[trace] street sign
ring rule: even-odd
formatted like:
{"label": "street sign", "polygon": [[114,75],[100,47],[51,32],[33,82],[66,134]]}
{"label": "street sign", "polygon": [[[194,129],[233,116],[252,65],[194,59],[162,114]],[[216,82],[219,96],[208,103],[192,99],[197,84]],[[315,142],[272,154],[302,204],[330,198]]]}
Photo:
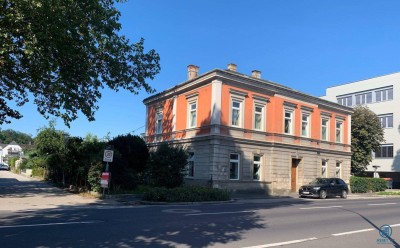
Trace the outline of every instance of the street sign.
{"label": "street sign", "polygon": [[113,162],[113,150],[104,150],[104,154],[103,159],[104,162]]}
{"label": "street sign", "polygon": [[101,176],[101,179],[100,183],[102,188],[108,188],[110,177],[110,173],[108,172],[103,172]]}

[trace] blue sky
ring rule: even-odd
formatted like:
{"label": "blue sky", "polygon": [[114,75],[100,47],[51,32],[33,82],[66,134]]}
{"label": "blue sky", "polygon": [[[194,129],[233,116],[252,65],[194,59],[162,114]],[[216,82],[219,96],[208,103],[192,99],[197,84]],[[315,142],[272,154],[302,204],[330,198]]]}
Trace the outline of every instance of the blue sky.
{"label": "blue sky", "polygon": [[[302,1],[268,0],[204,0],[200,1],[156,0],[129,0],[117,6],[121,11],[122,34],[126,35],[132,42],[138,41],[140,37],[145,37],[145,49],[154,49],[160,54],[161,71],[154,80],[149,82],[158,92],[185,81],[187,77],[187,65],[194,64],[200,67],[200,74],[216,68],[225,69],[228,63],[235,63],[241,73],[249,74],[255,69],[262,71],[262,78],[276,82],[315,96],[324,96],[326,87],[392,73],[400,71],[400,16],[397,12],[400,8],[400,0],[373,1],[365,0],[337,1],[306,0]],[[89,123],[83,115],[68,128],[64,126],[62,120],[57,120],[57,129],[63,130],[74,136],[84,136],[89,133],[102,137],[109,133],[111,137],[132,132],[139,134],[144,132],[145,110],[142,100],[150,95],[143,91],[137,96],[124,91],[114,92],[106,89],[99,103],[100,108],[96,114],[96,121]],[[36,136],[38,128],[48,125],[48,121],[40,115],[31,103],[20,109],[24,117],[19,120],[15,120],[9,125],[2,125],[2,129],[12,129]]]}

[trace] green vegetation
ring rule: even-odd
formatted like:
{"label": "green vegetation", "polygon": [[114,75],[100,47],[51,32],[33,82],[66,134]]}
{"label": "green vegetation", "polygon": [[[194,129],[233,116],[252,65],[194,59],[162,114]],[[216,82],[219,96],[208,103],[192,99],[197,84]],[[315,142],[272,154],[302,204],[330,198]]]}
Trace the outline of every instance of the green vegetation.
{"label": "green vegetation", "polygon": [[380,144],[384,143],[384,134],[383,129],[379,120],[376,114],[370,110],[365,106],[358,106],[354,108],[354,113],[352,114],[351,129],[351,148],[352,152],[351,165],[351,173],[355,175],[362,175],[365,170],[367,165],[372,161],[372,152],[377,152],[380,148]]}
{"label": "green vegetation", "polygon": [[391,195],[398,196],[396,195],[400,196],[400,191],[391,191],[387,192],[385,191],[383,192],[379,192],[376,194],[381,195]]}
{"label": "green vegetation", "polygon": [[359,193],[376,192],[385,191],[386,189],[386,181],[382,178],[373,178],[361,177],[351,176],[350,181],[350,186],[352,193]]}
{"label": "green vegetation", "polygon": [[151,189],[144,193],[143,200],[147,201],[160,202],[190,202],[213,201],[226,201],[231,199],[230,193],[224,190],[219,189],[209,188],[198,186],[186,186],[184,187],[179,187],[170,189],[164,188],[155,188]]}
{"label": "green vegetation", "polygon": [[114,6],[116,2],[124,2],[124,0],[94,0],[90,1],[72,0],[67,1],[53,0],[5,0],[1,2],[0,35],[0,123],[10,123],[10,119],[14,118],[18,119],[23,117],[17,109],[30,100],[36,104],[39,113],[46,117],[53,116],[60,117],[67,126],[82,113],[86,116],[89,121],[93,121],[95,112],[98,108],[97,102],[101,97],[101,89],[108,88],[116,91],[124,89],[136,94],[142,89],[151,94],[155,90],[146,83],[146,79],[153,79],[160,69],[159,56],[154,50],[144,52],[144,38],[133,44],[121,34],[120,11]]}
{"label": "green vegetation", "polygon": [[29,135],[18,131],[10,130],[12,129],[8,129],[6,130],[0,130],[0,143],[4,144],[8,144],[14,141],[18,144],[21,145],[26,144],[24,145],[32,144],[33,142],[33,138]]}

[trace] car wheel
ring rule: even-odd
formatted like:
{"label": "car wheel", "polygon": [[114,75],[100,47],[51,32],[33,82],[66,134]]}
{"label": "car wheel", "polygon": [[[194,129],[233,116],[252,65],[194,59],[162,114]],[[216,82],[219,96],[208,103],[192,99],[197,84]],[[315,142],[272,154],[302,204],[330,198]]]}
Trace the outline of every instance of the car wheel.
{"label": "car wheel", "polygon": [[298,196],[301,198],[305,198],[305,196],[303,195]]}
{"label": "car wheel", "polygon": [[321,190],[320,193],[320,197],[321,199],[325,199],[327,197],[327,193],[326,190]]}
{"label": "car wheel", "polygon": [[341,198],[346,199],[347,197],[347,191],[346,190],[342,190],[341,197]]}

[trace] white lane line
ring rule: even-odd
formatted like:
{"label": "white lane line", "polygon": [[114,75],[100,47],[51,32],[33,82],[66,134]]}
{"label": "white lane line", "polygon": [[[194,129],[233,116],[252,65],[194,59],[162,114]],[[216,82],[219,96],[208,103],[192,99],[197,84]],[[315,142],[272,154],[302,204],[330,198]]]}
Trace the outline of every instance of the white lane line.
{"label": "white lane line", "polygon": [[394,224],[389,226],[393,227],[399,227],[400,225],[400,224]]}
{"label": "white lane line", "polygon": [[63,225],[83,224],[89,224],[100,223],[103,221],[81,221],[79,222],[73,222],[55,223],[48,223],[38,224],[20,225],[14,225],[4,226],[0,226],[0,230],[2,228],[12,228],[29,227],[46,226]]}
{"label": "white lane line", "polygon": [[377,204],[366,204],[372,206],[376,206],[391,205],[395,205],[398,203],[381,203]]}
{"label": "white lane line", "polygon": [[276,243],[267,244],[255,246],[245,247],[243,248],[262,248],[273,247],[287,245],[292,244],[305,242],[315,240],[317,240],[316,236],[311,238],[303,239],[288,241]]}
{"label": "white lane line", "polygon": [[326,207],[314,207],[302,208],[298,208],[303,210],[316,209],[323,209],[336,208],[340,208],[344,206],[330,206]]}
{"label": "white lane line", "polygon": [[365,229],[352,231],[340,233],[332,234],[332,236],[337,236],[348,235],[358,233],[372,231],[376,229],[370,228],[369,229]]}
{"label": "white lane line", "polygon": [[222,212],[206,213],[199,213],[189,214],[185,214],[185,216],[190,216],[207,215],[217,215],[228,214],[245,213],[253,213],[257,211],[237,211],[235,212]]}

